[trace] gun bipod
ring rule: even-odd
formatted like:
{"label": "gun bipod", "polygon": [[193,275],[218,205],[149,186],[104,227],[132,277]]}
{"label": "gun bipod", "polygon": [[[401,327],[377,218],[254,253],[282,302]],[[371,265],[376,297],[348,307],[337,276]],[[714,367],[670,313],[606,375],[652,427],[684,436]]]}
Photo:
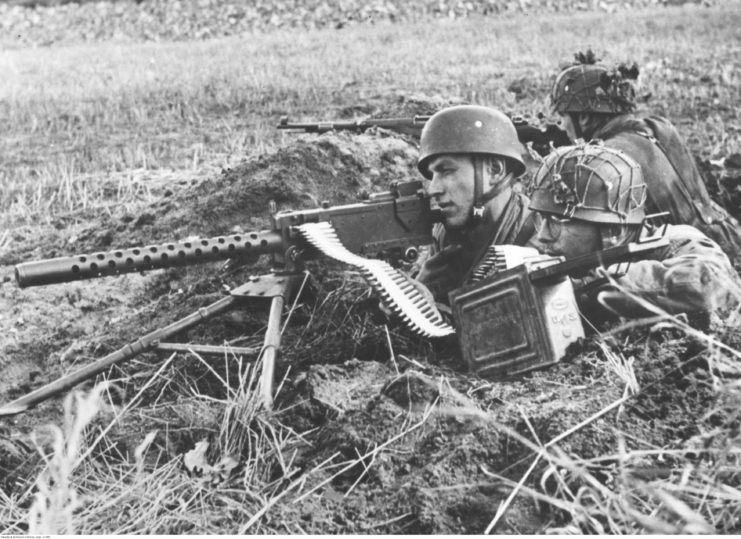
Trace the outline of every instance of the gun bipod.
{"label": "gun bipod", "polygon": [[307,271],[286,273],[274,273],[250,278],[248,282],[234,289],[229,295],[178,320],[165,327],[157,329],[98,360],[93,363],[55,380],[5,405],[0,408],[0,417],[16,415],[24,412],[41,402],[107,370],[114,365],[124,362],[146,351],[158,350],[177,351],[192,350],[211,354],[233,352],[238,349],[224,346],[192,345],[162,342],[163,340],[223,313],[246,300],[263,299],[270,299],[268,322],[262,349],[240,349],[241,352],[259,351],[256,361],[262,357],[261,392],[263,403],[268,410],[272,409],[273,401],[273,383],[275,363],[280,345],[281,330],[280,325],[285,300],[295,295],[309,276]]}

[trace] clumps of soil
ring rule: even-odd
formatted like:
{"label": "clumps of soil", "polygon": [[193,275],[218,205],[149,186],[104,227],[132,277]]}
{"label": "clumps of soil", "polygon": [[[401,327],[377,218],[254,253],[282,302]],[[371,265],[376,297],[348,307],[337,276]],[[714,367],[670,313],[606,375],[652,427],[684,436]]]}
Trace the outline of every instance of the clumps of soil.
{"label": "clumps of soil", "polygon": [[[351,361],[331,366],[313,364],[281,405],[294,416],[292,425],[302,431],[311,446],[302,452],[299,463],[309,469],[328,459],[336,465],[312,479],[317,483],[327,482],[323,496],[278,509],[281,517],[298,519],[306,532],[362,533],[372,529],[376,533],[482,533],[511,489],[486,472],[503,475],[517,482],[535,457],[523,438],[536,447],[560,436],[587,419],[591,421],[562,439],[556,446],[565,454],[581,460],[615,454],[620,442],[629,450],[651,448],[683,448],[718,418],[708,419],[719,410],[718,394],[711,384],[706,349],[700,342],[675,332],[640,329],[611,348],[633,363],[640,393],[619,407],[610,407],[626,394],[625,382],[611,368],[596,341],[584,340],[570,359],[548,369],[505,380],[481,380],[464,372],[455,373],[425,364],[424,373],[409,363]],[[516,500],[498,531],[538,533],[548,524],[568,523],[569,516],[536,504],[524,495]],[[615,462],[605,460],[584,468],[609,486],[617,481]],[[548,469],[542,462],[528,483],[546,495],[553,494],[553,481],[538,482]],[[567,472],[564,476],[576,493],[581,480]]]}

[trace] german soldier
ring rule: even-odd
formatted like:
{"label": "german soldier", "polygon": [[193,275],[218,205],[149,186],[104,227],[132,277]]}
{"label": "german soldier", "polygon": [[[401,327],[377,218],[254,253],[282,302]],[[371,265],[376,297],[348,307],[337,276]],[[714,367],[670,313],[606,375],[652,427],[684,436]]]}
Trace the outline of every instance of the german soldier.
{"label": "german soldier", "polygon": [[430,256],[422,266],[417,279],[429,288],[437,301],[447,303],[447,292],[462,285],[490,245],[508,244],[523,245],[531,238],[535,229],[529,217],[528,198],[513,188],[514,181],[526,171],[522,157],[523,147],[520,143],[514,125],[506,115],[495,109],[481,106],[463,105],[441,110],[429,119],[421,134],[418,167],[422,175],[429,180],[428,192],[441,211],[444,220],[435,226],[433,233],[435,240]]}
{"label": "german soldier", "polygon": [[611,70],[596,61],[592,52],[588,50],[588,54],[576,54],[577,63],[562,70],[556,78],[550,96],[554,111],[560,114],[563,126],[573,140],[595,141],[600,139],[607,146],[621,150],[637,161],[643,171],[647,192],[646,209],[648,213],[669,212],[674,223],[692,225],[719,244],[733,260],[741,255],[741,235],[738,222],[711,199],[691,153],[674,126],[667,119],[657,116],[642,117],[635,116],[635,88],[633,82],[638,77],[638,67],[621,65]]}
{"label": "german soldier", "polygon": [[[592,143],[557,149],[546,157],[536,174],[530,209],[538,213],[538,241],[546,253],[569,258],[634,241],[647,239],[653,232],[644,223],[648,187],[639,164],[623,151]],[[637,317],[650,313],[641,302],[645,300],[671,314],[707,312],[731,308],[738,304],[741,291],[741,282],[729,259],[717,244],[696,228],[688,225],[668,225],[663,232],[669,243],[667,247],[657,249],[647,259],[607,268],[613,279],[575,281],[576,285],[590,283],[577,293],[583,313],[589,318],[602,319],[604,312],[594,313],[602,305],[620,316]]]}

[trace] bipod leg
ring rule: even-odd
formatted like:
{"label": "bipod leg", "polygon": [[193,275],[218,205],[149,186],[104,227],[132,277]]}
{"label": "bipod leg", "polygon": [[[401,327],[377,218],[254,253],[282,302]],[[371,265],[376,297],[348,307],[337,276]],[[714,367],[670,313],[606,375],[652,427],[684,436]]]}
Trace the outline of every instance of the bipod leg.
{"label": "bipod leg", "polygon": [[270,274],[258,277],[251,277],[248,282],[232,291],[232,295],[244,298],[271,298],[270,306],[263,348],[261,352],[262,362],[262,370],[260,384],[260,390],[263,404],[268,411],[273,409],[273,396],[275,364],[280,347],[282,312],[286,299],[291,297],[308,276],[308,272],[297,272],[282,274]]}
{"label": "bipod leg", "polygon": [[10,416],[24,412],[47,399],[105,371],[114,365],[126,361],[143,352],[156,348],[159,341],[198,324],[229,309],[239,298],[231,295],[223,298],[165,327],[156,330],[98,360],[91,364],[41,387],[22,397],[0,408],[0,416]]}
{"label": "bipod leg", "polygon": [[271,300],[268,322],[264,343],[262,362],[261,392],[265,408],[272,411],[273,403],[273,395],[275,363],[280,345],[281,336],[280,327],[284,302],[283,296],[274,296]]}

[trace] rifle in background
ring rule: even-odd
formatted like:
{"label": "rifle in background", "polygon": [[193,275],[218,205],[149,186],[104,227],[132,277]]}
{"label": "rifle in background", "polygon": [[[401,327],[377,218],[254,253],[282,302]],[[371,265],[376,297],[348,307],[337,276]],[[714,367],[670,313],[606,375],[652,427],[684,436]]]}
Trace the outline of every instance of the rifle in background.
{"label": "rifle in background", "polygon": [[[371,128],[379,128],[391,130],[418,138],[425,124],[431,116],[427,115],[418,115],[411,117],[387,118],[370,118],[347,121],[322,121],[314,123],[290,123],[288,116],[282,116],[277,127],[278,129],[309,133],[325,133],[331,131],[344,131],[363,132]],[[553,147],[559,147],[573,144],[567,133],[557,125],[552,123],[546,123],[541,127],[531,123],[521,116],[510,116],[514,125],[521,143],[526,144],[531,143],[534,150],[542,156],[548,155]]]}

